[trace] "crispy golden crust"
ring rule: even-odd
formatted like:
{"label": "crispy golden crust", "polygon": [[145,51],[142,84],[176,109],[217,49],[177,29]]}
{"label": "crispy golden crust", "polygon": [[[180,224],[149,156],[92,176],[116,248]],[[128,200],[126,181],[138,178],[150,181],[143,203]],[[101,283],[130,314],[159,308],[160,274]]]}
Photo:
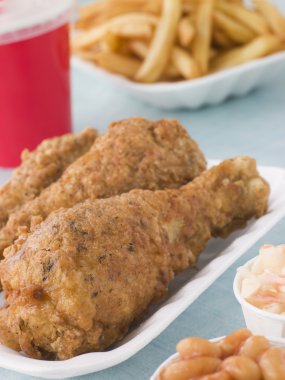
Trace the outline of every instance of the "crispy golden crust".
{"label": "crispy golden crust", "polygon": [[259,217],[266,211],[269,189],[267,184],[257,173],[254,160],[247,158],[229,160],[206,172],[182,189],[161,191],[135,190],[123,195],[96,201],[88,200],[69,209],[62,209],[52,214],[31,233],[21,238],[13,246],[6,250],[6,257],[0,265],[0,272],[6,297],[6,304],[0,311],[1,343],[22,351],[35,358],[66,359],[85,352],[102,350],[123,337],[133,322],[141,317],[151,303],[163,296],[175,272],[181,271],[194,262],[211,236],[223,234],[254,216]]}
{"label": "crispy golden crust", "polygon": [[25,150],[22,154],[22,164],[15,171],[12,177],[0,190],[0,229],[4,226],[8,219],[10,213],[14,212],[19,209],[22,205],[40,194],[42,190],[58,179],[66,168],[74,161],[89,150],[97,135],[96,129],[86,129],[80,134],[76,135],[68,134],[63,136],[45,140],[32,152]]}
{"label": "crispy golden crust", "polygon": [[132,118],[111,124],[106,134],[96,140],[91,150],[68,167],[60,179],[41,193],[39,197],[24,205],[21,210],[11,215],[6,225],[0,233],[0,252],[15,240],[19,226],[30,226],[32,221],[36,222],[47,217],[51,212],[63,207],[70,207],[87,199],[105,198],[137,188],[154,190],[158,189],[179,187],[196,177],[204,170],[206,165],[204,157],[198,146],[190,137],[178,121],[172,120],[162,120],[154,122],[141,118]]}

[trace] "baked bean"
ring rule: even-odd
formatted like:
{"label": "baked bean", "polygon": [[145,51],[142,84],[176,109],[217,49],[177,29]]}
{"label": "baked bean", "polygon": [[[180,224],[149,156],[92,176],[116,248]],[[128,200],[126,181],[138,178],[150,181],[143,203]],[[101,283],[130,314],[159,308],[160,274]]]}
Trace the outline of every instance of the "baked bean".
{"label": "baked bean", "polygon": [[252,335],[250,331],[251,330],[249,330],[245,328],[241,328],[243,329],[239,329],[232,333],[227,336],[217,343],[220,348],[221,348],[222,352],[222,357],[226,357],[234,355],[239,351],[240,347],[244,341]]}
{"label": "baked bean", "polygon": [[[195,380],[233,380],[233,378],[225,371],[219,371],[212,374],[196,377]],[[188,379],[191,380],[193,379]]]}
{"label": "baked bean", "polygon": [[280,348],[276,347],[272,347],[265,352],[260,358],[259,363],[264,380],[285,380],[285,349]]}
{"label": "baked bean", "polygon": [[189,337],[191,338],[186,338],[182,340],[177,344],[176,348],[178,353],[180,354],[181,358],[185,359],[194,357],[199,356],[203,356],[220,357],[221,353],[221,349],[215,344],[205,339],[200,338],[196,337]]}
{"label": "baked bean", "polygon": [[162,370],[159,379],[162,380],[285,380],[285,349],[278,347],[271,347],[269,342],[264,336],[252,336],[251,332],[247,329],[239,329],[221,340],[214,343],[198,337],[191,337],[181,340],[177,345],[177,350],[179,354],[179,358],[174,361]]}
{"label": "baked bean", "polygon": [[239,355],[246,356],[254,360],[258,360],[258,359],[264,352],[270,348],[270,344],[269,342],[265,337],[261,336],[251,336],[243,343],[238,353]]}
{"label": "baked bean", "polygon": [[231,356],[223,361],[221,367],[235,380],[262,380],[260,368],[257,363],[251,359],[244,356]]}
{"label": "baked bean", "polygon": [[203,356],[205,357],[198,357],[190,359],[184,360],[179,360],[169,364],[166,368],[161,371],[160,380],[188,380],[194,377],[210,374],[216,372],[216,371],[220,365],[221,361],[217,358],[209,357]]}

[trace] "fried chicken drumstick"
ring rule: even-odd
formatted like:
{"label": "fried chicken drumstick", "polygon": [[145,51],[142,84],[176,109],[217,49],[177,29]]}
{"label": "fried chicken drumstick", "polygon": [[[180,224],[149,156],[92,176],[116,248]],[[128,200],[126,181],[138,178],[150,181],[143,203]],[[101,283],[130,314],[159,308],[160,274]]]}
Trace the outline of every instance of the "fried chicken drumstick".
{"label": "fried chicken drumstick", "polygon": [[4,226],[8,219],[10,213],[14,212],[20,208],[23,204],[39,195],[41,191],[59,178],[67,167],[78,158],[87,152],[90,148],[98,134],[95,129],[87,129],[77,135],[68,134],[63,136],[45,140],[32,152],[25,150],[22,154],[22,163],[18,169],[14,172],[12,177],[0,190],[0,229]]}
{"label": "fried chicken drumstick", "polygon": [[132,118],[111,124],[106,134],[96,140],[90,151],[69,166],[58,181],[54,183],[46,189],[35,199],[27,203],[17,212],[11,215],[6,225],[0,232],[0,257],[3,249],[13,243],[17,236],[19,227],[25,226],[30,228],[31,222],[38,223],[41,219],[45,219],[51,212],[63,207],[70,207],[87,199],[107,198],[137,188],[154,190],[158,189],[179,187],[187,183],[205,170],[206,164],[203,154],[196,143],[192,140],[178,121],[172,120],[162,120],[154,122],[141,118]]}
{"label": "fried chicken drumstick", "polygon": [[82,353],[104,349],[125,336],[133,322],[139,320],[150,304],[160,299],[166,293],[168,285],[176,273],[194,263],[210,238],[228,233],[237,227],[245,224],[248,219],[262,216],[267,208],[269,186],[259,175],[253,159],[242,157],[228,160],[205,172],[191,183],[179,189],[160,191],[135,190],[123,195],[96,201],[88,200],[69,209],[62,209],[52,214],[31,233],[6,250],[6,257],[0,265],[0,271],[7,304],[0,310],[1,339],[2,343],[36,358],[57,359],[66,359]]}

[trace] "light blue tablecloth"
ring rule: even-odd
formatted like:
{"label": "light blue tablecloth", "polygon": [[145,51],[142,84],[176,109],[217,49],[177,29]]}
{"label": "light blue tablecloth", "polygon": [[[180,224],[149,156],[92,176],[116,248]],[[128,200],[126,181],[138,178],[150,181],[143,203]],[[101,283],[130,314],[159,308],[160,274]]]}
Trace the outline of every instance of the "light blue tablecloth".
{"label": "light blue tablecloth", "polygon": [[[195,111],[166,112],[151,107],[119,93],[103,83],[97,83],[81,72],[73,71],[72,76],[74,129],[78,131],[88,125],[94,126],[103,132],[111,121],[131,116],[137,115],[155,119],[164,117],[177,118],[186,126],[191,134],[199,143],[207,157],[224,159],[238,155],[250,155],[256,158],[259,164],[281,166],[285,167],[285,75],[270,86],[258,90],[243,98],[231,100],[217,107],[203,109]],[[257,253],[259,246],[265,243],[285,243],[285,220],[283,220],[265,236],[225,273],[161,335],[145,348],[133,357],[125,362],[110,369],[97,373],[75,378],[85,380],[147,380],[159,364],[167,357],[174,352],[176,342],[181,338],[187,335],[196,335],[209,338],[223,335],[228,333],[234,329],[244,325],[241,309],[235,299],[232,290],[232,283],[236,268]],[[32,380],[33,378],[5,370],[0,370],[0,380]]]}

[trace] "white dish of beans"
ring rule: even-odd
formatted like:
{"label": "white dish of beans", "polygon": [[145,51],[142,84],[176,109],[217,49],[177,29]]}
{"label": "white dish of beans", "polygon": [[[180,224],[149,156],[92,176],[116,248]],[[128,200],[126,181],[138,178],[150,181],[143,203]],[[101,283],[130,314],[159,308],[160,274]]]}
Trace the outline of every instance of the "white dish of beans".
{"label": "white dish of beans", "polygon": [[247,328],[242,328],[225,337],[214,339],[209,341],[198,337],[190,337],[182,340],[176,345],[177,353],[168,358],[156,371],[153,375],[150,380],[285,380],[285,339],[281,338],[268,338],[263,336],[253,335]]}

